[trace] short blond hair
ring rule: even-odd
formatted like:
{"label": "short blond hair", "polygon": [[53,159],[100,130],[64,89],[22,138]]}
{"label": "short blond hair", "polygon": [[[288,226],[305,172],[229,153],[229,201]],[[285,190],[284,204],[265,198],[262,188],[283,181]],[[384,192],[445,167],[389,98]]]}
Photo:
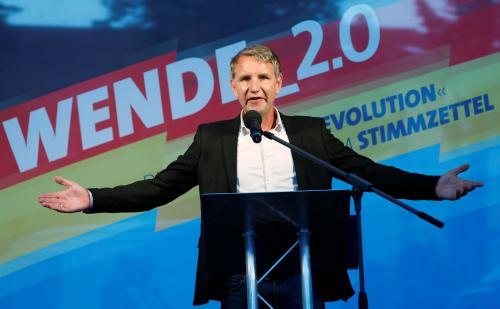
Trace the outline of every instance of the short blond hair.
{"label": "short blond hair", "polygon": [[281,74],[281,67],[279,58],[275,52],[271,48],[261,45],[256,45],[248,47],[243,49],[231,59],[230,66],[231,74],[231,78],[234,79],[235,73],[235,68],[241,56],[248,56],[252,57],[261,62],[267,63],[271,63],[273,65],[276,78],[278,78]]}

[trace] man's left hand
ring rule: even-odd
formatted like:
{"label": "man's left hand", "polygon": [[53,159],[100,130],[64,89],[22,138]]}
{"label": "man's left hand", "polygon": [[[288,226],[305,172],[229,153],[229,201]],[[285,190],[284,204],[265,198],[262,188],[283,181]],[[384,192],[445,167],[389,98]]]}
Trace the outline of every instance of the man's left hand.
{"label": "man's left hand", "polygon": [[473,190],[477,187],[483,186],[482,182],[473,181],[469,180],[465,180],[458,177],[458,173],[459,174],[465,171],[469,168],[469,164],[464,164],[451,170],[445,174],[440,177],[437,184],[435,189],[437,196],[441,199],[452,200],[456,200],[464,196],[469,192]]}

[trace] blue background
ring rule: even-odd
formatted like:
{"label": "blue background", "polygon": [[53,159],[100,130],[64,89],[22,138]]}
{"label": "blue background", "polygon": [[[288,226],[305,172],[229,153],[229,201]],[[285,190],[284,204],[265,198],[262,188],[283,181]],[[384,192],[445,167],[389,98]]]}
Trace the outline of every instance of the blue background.
{"label": "blue background", "polygon": [[[0,1],[0,110],[8,107],[170,50],[174,49],[186,56],[190,54],[205,55],[214,42],[234,38],[257,39],[265,34],[287,31],[300,20],[311,19],[322,21],[338,19],[342,12],[356,1],[254,1],[245,4],[235,1],[179,1],[139,0],[81,1],[73,7],[63,5],[64,1],[18,1]],[[467,155],[456,155],[450,160],[440,160],[439,144],[388,159],[384,163],[427,174],[441,174],[465,162],[472,163],[472,168],[463,177],[484,181],[487,185],[457,202],[409,202],[413,206],[426,211],[444,221],[446,225],[442,231],[371,194],[364,196],[363,220],[366,284],[371,308],[500,308],[500,211],[498,199],[499,157],[498,137],[491,141],[492,147],[468,146]],[[0,265],[0,285],[0,308],[112,308],[190,308],[193,296],[199,225],[198,219],[161,231],[155,232],[156,209],[52,245]],[[356,296],[347,301],[328,304],[328,308],[357,308]],[[370,1],[372,8],[399,1]],[[356,290],[358,284],[357,271],[351,271],[350,275]],[[471,1],[475,9],[487,5],[485,1]],[[334,189],[346,188],[340,181],[334,181]],[[202,308],[217,308],[219,304],[212,302]],[[434,8],[425,1],[416,1],[419,5]]]}

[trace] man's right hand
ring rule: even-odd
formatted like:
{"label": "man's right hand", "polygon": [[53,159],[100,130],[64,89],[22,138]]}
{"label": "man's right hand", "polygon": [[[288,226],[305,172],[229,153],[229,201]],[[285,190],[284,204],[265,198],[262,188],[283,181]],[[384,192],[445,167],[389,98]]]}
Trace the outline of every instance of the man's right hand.
{"label": "man's right hand", "polygon": [[90,206],[90,198],[87,190],[77,183],[63,178],[59,176],[55,176],[55,182],[66,187],[66,190],[39,195],[38,200],[42,206],[61,212],[67,213],[78,212],[88,209]]}

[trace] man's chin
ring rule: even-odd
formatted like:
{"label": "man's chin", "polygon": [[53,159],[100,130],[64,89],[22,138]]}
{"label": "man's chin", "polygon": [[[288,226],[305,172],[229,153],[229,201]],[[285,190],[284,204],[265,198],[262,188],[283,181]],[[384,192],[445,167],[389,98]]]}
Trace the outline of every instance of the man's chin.
{"label": "man's chin", "polygon": [[245,107],[245,111],[248,111],[253,110],[258,112],[262,114],[263,115],[270,109],[268,105],[266,104],[258,104],[253,105],[251,104],[247,104]]}
{"label": "man's chin", "polygon": [[246,106],[245,108],[245,112],[247,112],[251,110],[256,111],[262,114],[265,108],[260,106]]}

